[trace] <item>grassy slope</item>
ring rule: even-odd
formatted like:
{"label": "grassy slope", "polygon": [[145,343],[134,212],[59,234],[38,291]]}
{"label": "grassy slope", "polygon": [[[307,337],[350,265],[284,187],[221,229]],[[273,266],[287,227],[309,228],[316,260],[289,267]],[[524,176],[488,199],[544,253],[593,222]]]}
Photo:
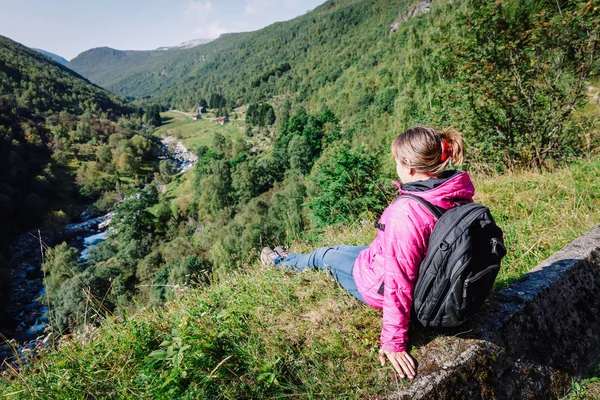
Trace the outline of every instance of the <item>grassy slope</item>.
{"label": "grassy slope", "polygon": [[230,123],[223,125],[219,125],[213,120],[206,118],[213,118],[212,114],[208,115],[204,114],[202,119],[198,120],[194,120],[181,114],[171,112],[161,113],[164,123],[154,134],[158,136],[172,136],[181,140],[182,144],[189,150],[194,151],[203,146],[208,146],[211,142],[214,133],[219,133],[227,138],[234,139],[243,138],[245,129],[244,122],[239,120],[231,119]]}
{"label": "grassy slope", "polygon": [[[403,385],[389,368],[378,366],[376,354],[380,323],[380,313],[356,302],[323,273],[315,272],[296,274],[261,268],[256,263],[208,287],[174,289],[174,298],[164,309],[144,311],[123,321],[109,319],[104,327],[78,339],[63,342],[58,350],[46,354],[21,374],[9,374],[8,380],[0,381],[0,390],[9,398],[59,398],[241,398],[278,397],[294,394],[300,397],[359,398]],[[539,174],[527,173],[491,178],[475,178],[479,201],[489,205],[507,235],[509,253],[498,281],[499,289],[600,221],[600,159],[592,159],[551,173]],[[368,242],[374,234],[370,221],[365,220],[348,227],[331,227],[321,235],[319,244],[349,243],[355,244]],[[294,250],[308,250],[308,244],[298,243]]]}

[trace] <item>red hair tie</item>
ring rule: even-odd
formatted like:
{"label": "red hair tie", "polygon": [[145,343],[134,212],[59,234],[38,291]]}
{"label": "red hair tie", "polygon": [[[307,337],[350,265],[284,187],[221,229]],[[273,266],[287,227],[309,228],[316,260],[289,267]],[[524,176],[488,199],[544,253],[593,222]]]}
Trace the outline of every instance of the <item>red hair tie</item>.
{"label": "red hair tie", "polygon": [[441,157],[441,161],[442,163],[447,161],[449,157],[451,157],[453,150],[452,146],[450,146],[443,138],[441,141],[441,148],[442,152]]}

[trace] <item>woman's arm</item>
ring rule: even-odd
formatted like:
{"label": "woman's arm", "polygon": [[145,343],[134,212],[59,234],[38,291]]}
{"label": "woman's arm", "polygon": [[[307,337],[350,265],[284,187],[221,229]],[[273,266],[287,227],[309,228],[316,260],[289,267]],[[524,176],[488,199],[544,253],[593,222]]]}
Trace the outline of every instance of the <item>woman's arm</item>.
{"label": "woman's arm", "polygon": [[408,331],[413,298],[412,299],[414,285],[418,274],[418,269],[426,251],[425,231],[430,231],[429,225],[417,222],[407,214],[406,210],[399,208],[386,223],[384,234],[384,292],[382,330],[380,338],[381,342],[381,349],[388,357],[398,372],[398,365],[409,377],[414,375],[414,365],[411,358],[406,352],[408,341]]}

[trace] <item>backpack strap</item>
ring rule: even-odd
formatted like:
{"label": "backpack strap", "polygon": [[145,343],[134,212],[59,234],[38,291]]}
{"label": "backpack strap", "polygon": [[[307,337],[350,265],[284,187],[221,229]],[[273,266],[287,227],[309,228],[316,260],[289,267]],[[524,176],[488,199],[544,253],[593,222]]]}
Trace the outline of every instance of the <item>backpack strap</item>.
{"label": "backpack strap", "polygon": [[[447,211],[440,207],[436,206],[424,199],[418,196],[410,194],[404,193],[397,197],[406,197],[414,199],[420,203],[430,211],[432,215],[434,215],[438,219]],[[385,286],[383,281],[377,293],[383,296],[385,287]],[[386,225],[375,222],[375,227],[379,229],[384,230]]]}
{"label": "backpack strap", "polygon": [[446,210],[440,207],[434,205],[421,197],[414,195],[406,193],[402,193],[399,197],[408,197],[413,199],[417,201],[423,205],[425,207],[438,219],[444,214]]}

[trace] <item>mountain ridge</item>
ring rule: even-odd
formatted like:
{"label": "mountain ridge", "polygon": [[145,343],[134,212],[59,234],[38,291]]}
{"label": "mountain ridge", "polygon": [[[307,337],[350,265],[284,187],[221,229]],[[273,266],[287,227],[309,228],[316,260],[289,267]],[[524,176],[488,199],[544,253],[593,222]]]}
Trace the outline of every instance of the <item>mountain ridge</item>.
{"label": "mountain ridge", "polygon": [[186,50],[212,42],[214,39],[201,39],[190,40],[174,46],[163,46],[153,50],[121,50],[105,46],[96,47],[83,52],[66,64],[67,67],[79,73],[87,78],[92,82],[100,86],[112,91],[113,82],[117,81],[137,70],[147,64],[154,62],[155,60],[169,57],[174,53]]}
{"label": "mountain ridge", "polygon": [[[358,0],[334,1],[330,0],[303,15],[288,21],[277,22],[257,31],[233,33],[224,35],[209,43],[174,53],[167,57],[146,58],[143,62],[129,68],[109,70],[105,69],[100,80],[79,66],[89,54],[85,54],[79,59],[73,59],[69,66],[99,85],[121,95],[140,98],[153,95],[159,91],[162,95],[171,88],[187,91],[185,87],[198,79],[202,81],[208,78],[212,81],[218,81],[214,73],[217,69],[222,70],[223,64],[227,66],[225,87],[236,86],[239,90],[228,96],[237,98],[248,84],[248,75],[267,74],[281,64],[289,61],[292,65],[300,59],[308,58],[315,74],[321,72],[316,62],[316,53],[327,47],[326,43],[342,52],[354,53],[354,62],[366,49],[365,44],[369,42],[376,43],[387,36],[390,25],[407,6],[406,0],[364,2]],[[347,39],[364,33],[371,24],[382,27],[375,33],[371,31],[366,38],[361,50],[352,49],[354,39]],[[239,64],[252,65],[252,73],[243,71],[243,78],[229,68]],[[337,60],[323,60],[332,77],[339,76],[338,68],[333,65]],[[208,84],[202,84],[206,97]],[[302,72],[295,70],[293,76]],[[111,65],[110,61],[102,67]]]}
{"label": "mountain ridge", "polygon": [[194,39],[180,43],[179,45],[169,46],[162,46],[155,49],[157,51],[165,51],[179,49],[183,49],[192,48],[202,44],[206,44],[216,39],[202,38],[198,38],[200,39]]}
{"label": "mountain ridge", "polygon": [[68,60],[63,57],[58,55],[54,53],[49,52],[42,49],[36,48],[31,48],[34,50],[49,57],[55,61],[63,65],[67,64]]}
{"label": "mountain ridge", "polygon": [[[9,38],[0,35],[0,71],[4,73],[0,80],[0,88],[4,94],[18,97],[31,96],[43,97],[44,101],[36,103],[35,108],[36,112],[42,113],[48,110],[67,110],[77,113],[83,113],[82,109],[75,99],[79,97],[85,98],[89,105],[95,104],[97,109],[104,111],[114,110],[119,114],[128,107],[122,99],[89,81],[87,78],[36,50],[27,47]],[[60,85],[60,91],[49,90],[54,85]],[[70,94],[71,98],[64,97],[66,93]]]}

